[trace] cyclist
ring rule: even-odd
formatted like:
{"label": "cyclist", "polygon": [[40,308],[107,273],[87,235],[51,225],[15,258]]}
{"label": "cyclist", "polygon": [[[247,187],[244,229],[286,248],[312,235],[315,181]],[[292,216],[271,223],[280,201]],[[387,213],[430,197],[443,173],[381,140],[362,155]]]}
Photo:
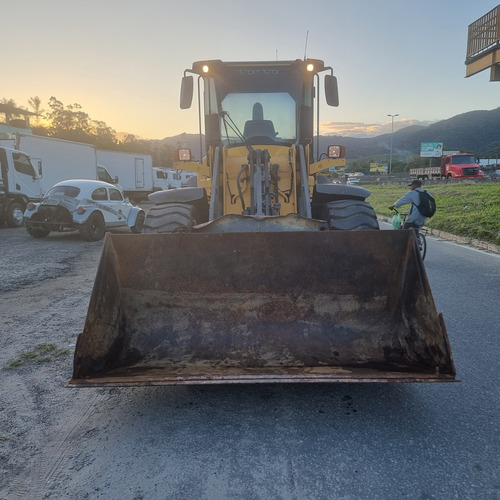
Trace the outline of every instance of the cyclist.
{"label": "cyclist", "polygon": [[388,208],[392,210],[403,205],[412,204],[408,215],[406,218],[403,228],[404,229],[416,228],[417,230],[424,225],[427,219],[426,217],[422,215],[418,209],[418,205],[420,204],[420,198],[419,191],[423,191],[422,186],[422,182],[419,180],[414,180],[408,185],[411,189]]}

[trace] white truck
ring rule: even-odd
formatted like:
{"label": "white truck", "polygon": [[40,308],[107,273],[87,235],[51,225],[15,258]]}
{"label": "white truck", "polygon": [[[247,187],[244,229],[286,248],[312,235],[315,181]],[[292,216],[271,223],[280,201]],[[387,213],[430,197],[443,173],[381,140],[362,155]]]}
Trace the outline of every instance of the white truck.
{"label": "white truck", "polygon": [[55,184],[63,180],[76,179],[102,180],[112,183],[118,183],[118,178],[112,179],[105,167],[97,164],[95,147],[93,145],[28,134],[14,133],[16,134],[4,134],[0,139],[0,226],[5,222],[10,227],[17,227],[23,225],[23,213],[29,201],[38,202],[47,191]]}
{"label": "white truck", "polygon": [[166,190],[170,188],[168,178],[168,174],[166,170],[161,168],[153,167],[153,190],[155,191]]}
{"label": "white truck", "polygon": [[96,153],[97,155],[97,163],[106,167],[112,176],[118,176],[124,194],[132,200],[137,201],[146,200],[148,195],[158,189],[155,189],[153,179],[153,168],[151,155],[98,149]]}
{"label": "white truck", "polygon": [[164,169],[164,174],[166,181],[168,187],[166,189],[186,187],[189,179],[196,176],[196,173],[190,171],[182,170],[168,169]]}

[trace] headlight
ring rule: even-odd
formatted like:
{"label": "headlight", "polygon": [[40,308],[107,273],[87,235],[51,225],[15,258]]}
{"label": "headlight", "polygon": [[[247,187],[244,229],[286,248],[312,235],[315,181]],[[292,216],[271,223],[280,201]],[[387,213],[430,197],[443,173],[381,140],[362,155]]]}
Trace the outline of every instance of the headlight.
{"label": "headlight", "polygon": [[344,146],[336,145],[331,145],[329,146],[328,147],[328,157],[331,158],[341,158],[345,157],[345,148]]}

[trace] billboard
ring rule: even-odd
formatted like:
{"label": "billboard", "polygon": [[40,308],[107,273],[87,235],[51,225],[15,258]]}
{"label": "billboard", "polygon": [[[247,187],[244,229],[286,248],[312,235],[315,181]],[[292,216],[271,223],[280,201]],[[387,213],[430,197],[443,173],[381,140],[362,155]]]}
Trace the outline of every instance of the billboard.
{"label": "billboard", "polygon": [[421,145],[420,157],[441,157],[443,153],[443,142],[422,142]]}

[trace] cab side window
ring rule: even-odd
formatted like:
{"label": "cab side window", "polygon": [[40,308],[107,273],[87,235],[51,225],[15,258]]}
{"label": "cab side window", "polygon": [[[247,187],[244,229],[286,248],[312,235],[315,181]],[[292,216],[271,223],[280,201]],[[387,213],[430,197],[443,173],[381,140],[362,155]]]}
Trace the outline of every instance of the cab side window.
{"label": "cab side window", "polygon": [[16,171],[22,174],[33,176],[35,175],[33,168],[28,158],[24,155],[17,153],[13,153],[14,166]]}
{"label": "cab side window", "polygon": [[122,195],[120,191],[116,189],[109,189],[110,199],[110,200],[115,201],[123,201],[123,199]]}
{"label": "cab side window", "polygon": [[107,192],[106,188],[98,188],[93,191],[92,196],[92,200],[97,201],[105,201],[108,199]]}

